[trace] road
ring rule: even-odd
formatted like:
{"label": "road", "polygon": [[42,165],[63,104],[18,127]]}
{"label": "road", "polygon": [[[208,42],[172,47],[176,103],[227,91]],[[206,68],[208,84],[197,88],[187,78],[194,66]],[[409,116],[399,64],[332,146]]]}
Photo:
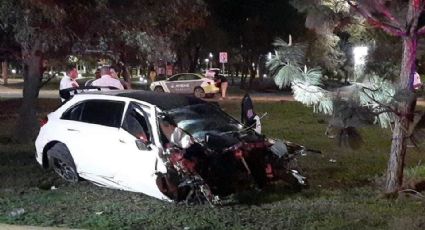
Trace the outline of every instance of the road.
{"label": "road", "polygon": [[[254,92],[249,94],[254,101],[264,102],[267,101],[271,102],[290,101],[294,101],[293,95],[287,95],[279,93],[262,93]],[[22,98],[22,90],[5,86],[0,84],[0,99]],[[42,89],[39,94],[39,98],[58,98],[59,100],[59,95],[58,90],[46,90]],[[226,101],[241,101],[243,96],[244,95],[229,95]],[[425,98],[419,98],[417,104],[421,106],[425,106]],[[217,100],[215,99],[207,99],[210,100]]]}
{"label": "road", "polygon": [[[292,101],[294,100],[292,96],[290,95],[285,95],[273,93],[252,93],[251,96],[254,101]],[[0,99],[22,98],[22,89],[18,89],[0,85]],[[39,94],[39,98],[58,98],[59,100],[59,95],[58,90],[48,90],[42,89]],[[225,100],[231,100],[229,101],[238,100],[240,101],[242,99],[243,95],[229,95],[227,99]]]}

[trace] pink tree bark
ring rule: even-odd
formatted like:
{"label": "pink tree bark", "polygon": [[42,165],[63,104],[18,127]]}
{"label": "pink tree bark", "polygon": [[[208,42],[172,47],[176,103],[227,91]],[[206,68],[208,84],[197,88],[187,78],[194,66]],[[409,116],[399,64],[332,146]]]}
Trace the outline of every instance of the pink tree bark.
{"label": "pink tree bark", "polygon": [[[383,0],[374,0],[370,2],[374,6],[373,9],[367,7],[360,2],[356,5],[355,1],[346,0],[348,4],[358,11],[372,25],[394,36],[401,37],[403,44],[403,50],[401,68],[398,85],[399,89],[406,94],[413,93],[412,85],[414,72],[416,67],[415,62],[418,36],[425,34],[425,27],[418,29],[418,23],[419,17],[422,13],[425,5],[425,0],[409,0],[406,17],[406,23],[400,23],[390,10],[385,5]],[[397,113],[392,138],[390,157],[388,163],[386,183],[385,188],[385,192],[390,193],[397,192],[403,183],[403,175],[404,163],[406,152],[406,140],[408,137],[407,131],[411,123],[413,116],[415,102],[416,98],[409,100],[407,96],[403,101],[401,101],[396,109]],[[379,12],[382,17],[377,19],[371,11]]]}

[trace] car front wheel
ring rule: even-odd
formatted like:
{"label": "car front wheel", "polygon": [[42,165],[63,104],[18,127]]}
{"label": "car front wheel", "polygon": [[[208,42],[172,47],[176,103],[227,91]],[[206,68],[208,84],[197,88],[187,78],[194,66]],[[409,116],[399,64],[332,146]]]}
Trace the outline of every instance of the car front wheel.
{"label": "car front wheel", "polygon": [[50,165],[53,169],[55,173],[57,173],[60,177],[69,182],[73,183],[78,182],[79,178],[74,161],[69,151],[65,145],[61,143],[57,143],[51,148],[47,151],[47,155],[49,160]]}
{"label": "car front wheel", "polygon": [[195,88],[194,92],[194,96],[200,98],[201,98],[205,97],[205,93],[204,89],[203,89],[199,87],[197,88]]}

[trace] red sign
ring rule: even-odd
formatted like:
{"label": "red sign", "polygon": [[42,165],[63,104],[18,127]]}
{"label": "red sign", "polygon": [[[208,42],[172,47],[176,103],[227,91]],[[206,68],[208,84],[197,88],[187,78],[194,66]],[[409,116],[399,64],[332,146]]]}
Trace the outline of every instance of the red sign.
{"label": "red sign", "polygon": [[219,55],[219,62],[222,63],[227,63],[228,61],[228,57],[227,52],[220,52]]}
{"label": "red sign", "polygon": [[173,73],[173,66],[171,65],[167,65],[166,68],[166,74],[167,76],[171,76]]}

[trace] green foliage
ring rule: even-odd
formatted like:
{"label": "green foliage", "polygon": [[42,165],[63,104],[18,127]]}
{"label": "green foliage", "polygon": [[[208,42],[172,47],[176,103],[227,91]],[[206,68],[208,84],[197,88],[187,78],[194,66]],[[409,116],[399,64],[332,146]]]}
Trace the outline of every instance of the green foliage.
{"label": "green foliage", "polygon": [[291,86],[292,82],[301,76],[301,74],[298,67],[295,66],[290,64],[279,64],[281,65],[274,64],[270,64],[271,66],[271,71],[276,71],[276,75],[274,77],[275,82],[277,86],[281,89],[288,86]]}
{"label": "green foliage", "polygon": [[[300,63],[292,60],[297,60],[293,57],[300,57],[294,54],[302,53],[302,49],[296,46],[291,46],[279,38],[274,44],[276,49],[275,55],[268,61],[267,66],[272,74],[277,85],[280,88],[291,86],[294,94],[294,99],[308,106],[312,106],[315,112],[319,112],[329,115],[337,116],[340,121],[337,122],[342,128],[355,127],[362,124],[358,122],[350,122],[353,116],[362,121],[363,113],[372,113],[375,117],[375,123],[381,124],[381,127],[388,128],[394,119],[393,109],[396,105],[396,91],[395,86],[391,82],[375,76],[365,76],[365,79],[361,79],[357,82],[353,82],[351,86],[344,87],[332,91],[324,88],[322,84],[322,73],[320,69],[308,69],[305,65],[304,70],[299,67]],[[364,108],[355,112],[355,114],[351,113],[335,114],[342,112],[334,108],[339,100],[351,104],[351,108]],[[330,60],[340,61],[339,57],[329,57]]]}
{"label": "green foliage", "polygon": [[269,70],[274,77],[275,82],[277,86],[281,89],[285,87],[290,86],[293,81],[300,78],[303,78],[302,71],[298,68],[304,62],[305,54],[305,44],[292,44],[292,40],[287,44],[282,38],[277,38],[273,44],[276,48],[275,54],[267,61],[266,65]]}
{"label": "green foliage", "polygon": [[279,38],[276,38],[272,45],[276,47],[276,51],[274,59],[278,59],[282,62],[287,63],[293,63],[299,65],[303,63],[304,63],[306,45],[301,43],[292,43],[292,41],[289,42],[291,43],[286,43],[283,39]]}
{"label": "green foliage", "polygon": [[[310,46],[307,54],[310,60],[309,65],[322,67],[322,69],[326,70],[328,77],[334,77],[342,74],[340,72],[347,60],[346,55],[341,49],[340,44],[340,38],[332,33],[326,34],[318,34],[315,41]],[[352,54],[347,54],[348,55]]]}
{"label": "green foliage", "polygon": [[425,180],[425,165],[421,164],[419,164],[417,165],[406,169],[404,173],[404,177],[408,180],[406,181],[421,181]]}

